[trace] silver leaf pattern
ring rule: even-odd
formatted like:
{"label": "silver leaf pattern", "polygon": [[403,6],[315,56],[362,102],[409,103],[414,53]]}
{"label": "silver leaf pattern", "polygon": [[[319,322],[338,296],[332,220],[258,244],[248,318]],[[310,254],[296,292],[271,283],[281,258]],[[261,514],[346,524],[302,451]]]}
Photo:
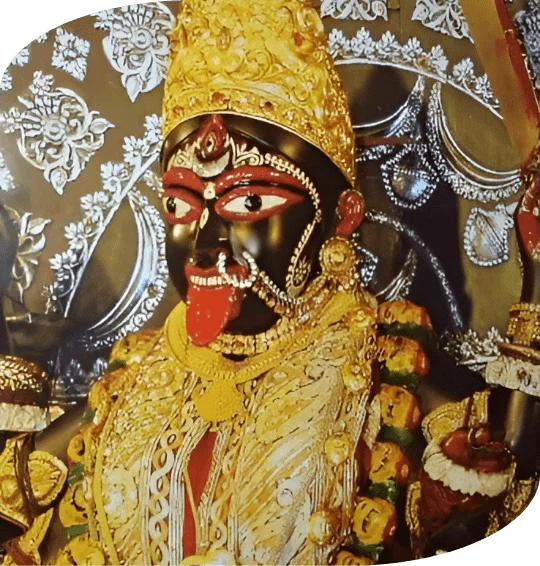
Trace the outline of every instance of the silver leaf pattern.
{"label": "silver leaf pattern", "polygon": [[44,177],[58,193],[62,194],[68,182],[77,179],[95,152],[103,146],[105,139],[104,132],[114,126],[96,111],[90,111],[85,101],[73,91],[65,88],[54,88],[54,78],[39,71],[34,74],[30,97],[18,97],[24,110],[14,107],[0,114],[0,126],[5,133],[19,132],[17,143],[22,156],[31,164],[44,172]]}
{"label": "silver leaf pattern", "polygon": [[46,244],[45,229],[51,220],[40,218],[33,218],[33,214],[26,212],[21,214],[17,211],[8,207],[9,214],[18,232],[18,247],[15,262],[12,270],[11,281],[6,293],[10,299],[20,304],[24,304],[24,292],[29,289],[34,279],[36,268],[39,262],[39,257],[45,248]]}
{"label": "silver leaf pattern", "polygon": [[454,38],[459,39],[466,38],[472,41],[469,28],[458,0],[416,0],[416,6],[411,19],[420,21],[426,27],[442,34],[448,35]]}
{"label": "silver leaf pattern", "polygon": [[337,19],[365,20],[370,21],[380,17],[386,20],[388,19],[388,15],[387,0],[322,0],[320,12],[322,17],[328,16]]}
{"label": "silver leaf pattern", "polygon": [[150,4],[138,4],[105,11],[95,14],[96,20],[95,27],[109,32],[108,36],[103,40],[104,51],[113,68],[121,74],[121,79],[131,101],[134,102],[141,93],[149,92],[160,84],[164,80],[169,62],[170,41],[169,36],[175,21],[174,17],[163,3],[157,2]]}

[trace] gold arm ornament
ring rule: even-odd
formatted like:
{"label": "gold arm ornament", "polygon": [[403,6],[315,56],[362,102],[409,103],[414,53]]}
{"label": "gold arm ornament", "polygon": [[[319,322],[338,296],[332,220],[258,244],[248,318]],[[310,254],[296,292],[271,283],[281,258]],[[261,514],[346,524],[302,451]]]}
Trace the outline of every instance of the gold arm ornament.
{"label": "gold arm ornament", "polygon": [[48,406],[49,393],[48,376],[40,367],[33,363],[13,356],[0,356],[0,431],[23,432],[32,432],[44,429],[50,424],[50,418]]}
{"label": "gold arm ornament", "polygon": [[5,448],[0,457],[0,517],[26,530],[31,526],[35,518],[46,512],[59,496],[67,479],[68,469],[62,462],[48,453],[33,450],[33,436],[27,435],[8,440]]}

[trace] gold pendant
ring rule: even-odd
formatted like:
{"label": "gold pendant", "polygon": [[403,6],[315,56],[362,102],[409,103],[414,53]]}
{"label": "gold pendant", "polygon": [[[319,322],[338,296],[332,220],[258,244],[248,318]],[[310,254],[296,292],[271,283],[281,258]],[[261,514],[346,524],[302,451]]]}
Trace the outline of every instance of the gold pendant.
{"label": "gold pendant", "polygon": [[203,394],[195,397],[194,400],[199,415],[205,420],[213,422],[220,422],[230,420],[243,411],[243,400],[237,389],[236,384],[231,380],[216,380],[211,383]]}

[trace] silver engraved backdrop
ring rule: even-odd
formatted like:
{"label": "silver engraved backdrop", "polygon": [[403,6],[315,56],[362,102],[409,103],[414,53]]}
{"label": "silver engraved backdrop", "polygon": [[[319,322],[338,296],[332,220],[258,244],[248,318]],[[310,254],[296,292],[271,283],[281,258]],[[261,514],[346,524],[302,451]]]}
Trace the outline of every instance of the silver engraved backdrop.
{"label": "silver engraved backdrop", "polygon": [[[15,57],[0,81],[0,195],[18,231],[18,252],[4,304],[15,353],[41,361],[54,379],[54,395],[60,402],[85,395],[91,382],[106,369],[108,350],[117,339],[142,328],[159,326],[178,298],[168,284],[163,242],[164,227],[159,208],[160,179],[158,165],[162,87],[168,64],[169,39],[179,2],[157,2],[116,8],[82,18],[45,33]],[[348,91],[358,140],[359,184],[371,210],[355,242],[363,257],[362,278],[383,298],[409,297],[428,307],[455,360],[478,371],[493,356],[506,324],[508,307],[519,297],[521,278],[512,216],[521,190],[517,160],[505,132],[493,92],[479,61],[458,0],[323,0],[317,3],[328,33],[331,51]],[[508,6],[525,40],[531,67],[540,82],[540,0],[516,0]]]}

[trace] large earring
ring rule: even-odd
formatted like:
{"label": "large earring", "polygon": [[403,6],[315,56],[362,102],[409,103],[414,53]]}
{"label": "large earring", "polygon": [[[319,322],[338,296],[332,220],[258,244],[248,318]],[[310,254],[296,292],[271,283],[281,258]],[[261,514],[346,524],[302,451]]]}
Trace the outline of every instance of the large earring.
{"label": "large earring", "polygon": [[320,253],[320,261],[323,278],[328,286],[337,291],[347,291],[355,289],[358,285],[360,277],[358,271],[359,260],[354,247],[352,243],[349,239],[342,236],[332,236],[323,246]]}
{"label": "large earring", "polygon": [[348,238],[355,232],[363,220],[365,213],[365,202],[362,194],[357,191],[349,189],[343,192],[340,196],[338,204],[337,213],[339,221],[336,230],[336,235]]}

